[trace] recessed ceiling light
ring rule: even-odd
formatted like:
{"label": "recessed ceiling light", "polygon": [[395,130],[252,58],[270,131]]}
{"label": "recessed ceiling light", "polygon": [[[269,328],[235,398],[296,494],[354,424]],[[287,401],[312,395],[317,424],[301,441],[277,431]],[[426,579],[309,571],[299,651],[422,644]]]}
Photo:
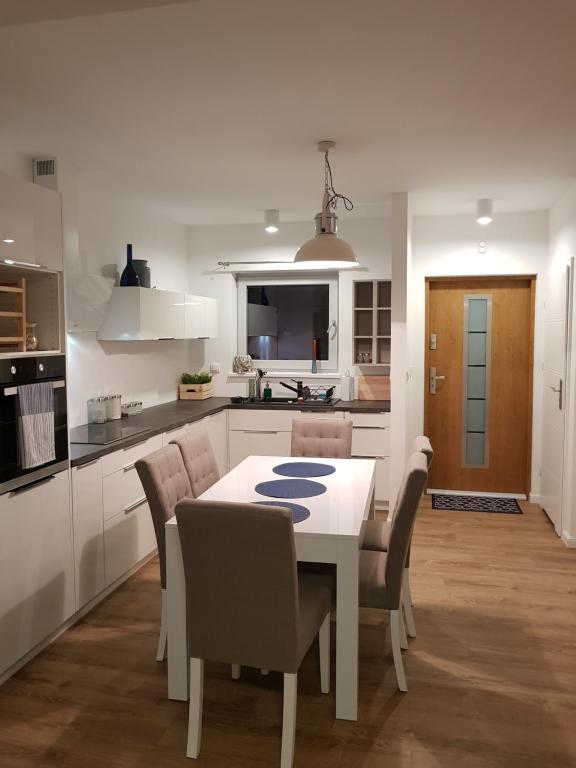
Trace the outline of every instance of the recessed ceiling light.
{"label": "recessed ceiling light", "polygon": [[11,238],[3,238],[2,242],[5,244],[14,244],[15,242],[15,240]]}
{"label": "recessed ceiling light", "polygon": [[265,231],[269,233],[275,233],[279,231],[279,209],[266,209],[265,212]]}
{"label": "recessed ceiling light", "polygon": [[487,198],[477,200],[477,209],[476,222],[484,226],[490,224],[493,220],[493,200]]}

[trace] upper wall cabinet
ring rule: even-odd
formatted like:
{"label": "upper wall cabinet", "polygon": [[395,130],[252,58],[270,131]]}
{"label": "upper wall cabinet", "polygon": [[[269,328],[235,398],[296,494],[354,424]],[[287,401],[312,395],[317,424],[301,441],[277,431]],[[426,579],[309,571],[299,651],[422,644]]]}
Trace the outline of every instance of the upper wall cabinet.
{"label": "upper wall cabinet", "polygon": [[63,268],[61,203],[59,194],[29,182],[24,182],[5,174],[0,174],[0,260],[6,260],[24,266],[32,265],[59,271]]}
{"label": "upper wall cabinet", "polygon": [[216,332],[216,303],[214,299],[161,290],[135,287],[125,288],[114,287],[108,303],[103,323],[98,332],[98,339],[103,340],[135,341],[140,340],[165,340],[191,338],[212,338]]}

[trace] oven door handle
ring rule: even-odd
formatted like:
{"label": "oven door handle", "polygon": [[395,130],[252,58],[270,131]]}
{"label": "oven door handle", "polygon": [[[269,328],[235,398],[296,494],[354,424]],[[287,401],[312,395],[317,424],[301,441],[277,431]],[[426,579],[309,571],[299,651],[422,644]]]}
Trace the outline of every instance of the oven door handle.
{"label": "oven door handle", "polygon": [[[11,387],[0,390],[5,396],[13,396],[17,395],[17,387]],[[54,389],[65,388],[65,380],[58,380],[53,382],[52,383]]]}

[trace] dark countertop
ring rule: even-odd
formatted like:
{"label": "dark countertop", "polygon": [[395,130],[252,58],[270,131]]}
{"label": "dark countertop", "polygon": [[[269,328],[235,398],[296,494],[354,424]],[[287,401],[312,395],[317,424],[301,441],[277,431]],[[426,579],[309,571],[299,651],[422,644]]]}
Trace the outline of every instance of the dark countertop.
{"label": "dark countertop", "polygon": [[[201,401],[185,401],[179,400],[145,409],[141,414],[124,417],[123,421],[129,426],[144,428],[148,431],[104,445],[88,444],[70,444],[71,466],[77,466],[90,462],[110,453],[136,444],[153,436],[228,409],[264,409],[277,410],[290,409],[307,411],[306,406],[302,404],[284,405],[259,403],[249,404],[233,404],[229,398],[214,397]],[[356,400],[347,402],[339,401],[336,405],[323,408],[311,405],[309,411],[347,411],[355,413],[390,412],[390,401],[376,401]]]}

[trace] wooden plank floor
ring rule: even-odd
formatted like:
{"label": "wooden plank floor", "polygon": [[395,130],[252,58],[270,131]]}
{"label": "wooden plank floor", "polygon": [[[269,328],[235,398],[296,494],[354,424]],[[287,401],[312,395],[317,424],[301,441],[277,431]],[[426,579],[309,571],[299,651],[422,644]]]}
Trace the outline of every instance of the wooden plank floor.
{"label": "wooden plank floor", "polygon": [[[525,503],[523,516],[432,511],[426,499],[417,522],[413,550],[413,587],[418,634],[405,656],[410,693],[401,695],[396,689],[384,616],[375,611],[361,613],[359,722],[334,721],[334,695],[321,696],[316,648],[306,657],[300,674],[295,766],[385,768],[574,768],[576,761],[576,552],[564,548],[539,508]],[[278,766],[279,762],[281,709],[281,675],[262,677],[255,670],[244,670],[240,682],[232,681],[225,666],[207,663],[202,751],[197,764],[185,759],[187,704],[166,700],[165,666],[154,661],[159,603],[158,565],[153,561],[0,689],[0,767],[5,768],[137,768]]]}

